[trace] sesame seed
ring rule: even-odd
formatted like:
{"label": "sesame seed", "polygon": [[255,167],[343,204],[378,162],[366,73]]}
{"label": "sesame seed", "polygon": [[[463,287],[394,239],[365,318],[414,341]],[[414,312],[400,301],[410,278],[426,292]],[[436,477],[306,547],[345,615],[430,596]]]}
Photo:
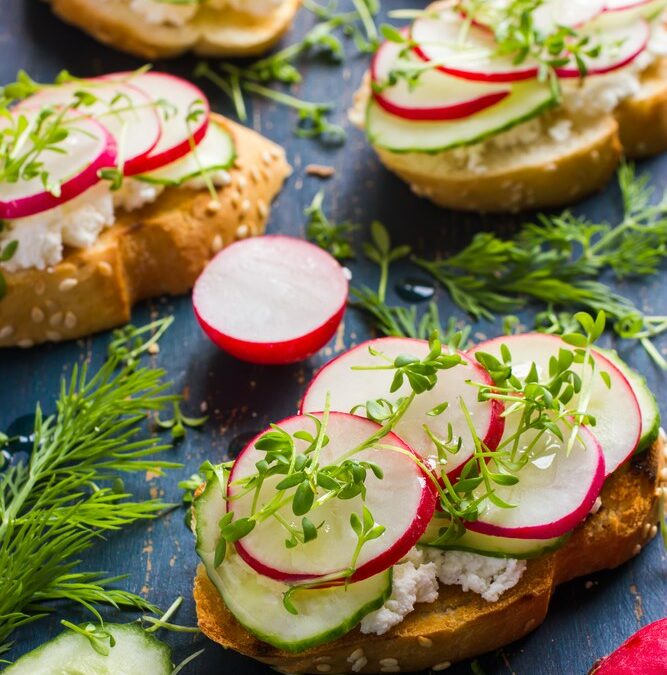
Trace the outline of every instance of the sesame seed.
{"label": "sesame seed", "polygon": [[524,627],[524,630],[527,631],[531,630],[535,625],[537,621],[533,618],[527,621]]}
{"label": "sesame seed", "polygon": [[0,339],[5,339],[12,335],[14,331],[14,327],[10,325],[6,325],[0,329]]}
{"label": "sesame seed", "polygon": [[67,278],[60,282],[59,287],[59,291],[64,292],[68,291],[72,289],[79,284],[77,278]]}
{"label": "sesame seed", "polygon": [[20,348],[29,348],[33,346],[33,341],[29,339],[22,339],[17,343]]}
{"label": "sesame seed", "polygon": [[69,311],[65,313],[64,323],[65,327],[69,329],[73,329],[77,324],[77,316],[73,312]]}
{"label": "sesame seed", "polygon": [[259,182],[260,178],[260,174],[258,169],[256,166],[252,166],[249,171],[252,181],[256,184]]}
{"label": "sesame seed", "polygon": [[418,638],[418,642],[422,647],[429,648],[433,646],[433,642],[431,639],[424,636],[419,636]]}
{"label": "sesame seed", "polygon": [[54,327],[58,326],[62,322],[63,316],[63,312],[59,311],[51,315],[50,319],[49,320],[49,324]]}
{"label": "sesame seed", "polygon": [[320,664],[316,666],[317,671],[322,672],[330,672],[332,668],[331,665],[327,664]]}
{"label": "sesame seed", "polygon": [[640,544],[636,544],[633,550],[633,555],[637,555],[641,552],[642,548]]}
{"label": "sesame seed", "polygon": [[431,668],[432,670],[437,672],[442,671],[447,669],[451,666],[451,662],[447,661],[446,661],[436,664]]}
{"label": "sesame seed", "polygon": [[244,174],[239,174],[237,180],[238,184],[241,189],[243,189],[248,186],[247,185],[247,180]]}
{"label": "sesame seed", "polygon": [[213,214],[218,212],[222,209],[222,204],[216,199],[212,199],[207,203],[206,210],[207,212]]}
{"label": "sesame seed", "polygon": [[47,339],[51,341],[56,342],[61,340],[61,335],[59,332],[55,331],[46,331],[46,335]]}
{"label": "sesame seed", "polygon": [[243,224],[239,225],[236,231],[236,235],[237,239],[243,239],[247,237],[250,233],[250,229],[247,224]]}
{"label": "sesame seed", "polygon": [[650,538],[654,538],[657,534],[658,533],[658,529],[657,525],[653,525],[650,530]]}
{"label": "sesame seed", "polygon": [[259,215],[261,218],[265,218],[268,214],[268,208],[266,204],[263,200],[259,199],[257,202],[257,207]]}
{"label": "sesame seed", "polygon": [[364,656],[359,658],[352,664],[351,669],[354,672],[359,672],[367,665],[368,661],[366,657]]}
{"label": "sesame seed", "polygon": [[398,665],[398,660],[394,658],[384,658],[379,661],[380,666],[387,666],[389,667]]}
{"label": "sesame seed", "polygon": [[246,213],[249,211],[251,207],[251,203],[249,199],[244,199],[242,203],[241,204],[241,211],[242,213]]}
{"label": "sesame seed", "polygon": [[644,524],[643,529],[643,537],[647,537],[650,531],[651,527],[651,523],[648,523],[648,522]]}
{"label": "sesame seed", "polygon": [[327,655],[323,655],[314,659],[314,663],[317,663],[330,662],[334,659],[332,657]]}
{"label": "sesame seed", "polygon": [[364,650],[362,648],[358,648],[350,654],[347,660],[350,664],[365,656]]}
{"label": "sesame seed", "polygon": [[213,252],[218,252],[222,249],[224,244],[222,236],[220,234],[216,234],[218,235],[215,235],[212,241],[212,248]]}
{"label": "sesame seed", "polygon": [[277,148],[273,148],[268,151],[270,156],[274,159],[278,159],[282,156],[282,152]]}
{"label": "sesame seed", "polygon": [[586,589],[589,590],[593,587],[593,582],[589,580],[590,581],[586,581],[585,586]]}
{"label": "sesame seed", "polygon": [[654,494],[657,498],[661,498],[663,494],[663,491],[661,487],[657,487],[654,493]]}
{"label": "sesame seed", "polygon": [[147,348],[148,353],[152,355],[156,355],[160,353],[160,349],[159,344],[155,343],[153,343]]}
{"label": "sesame seed", "polygon": [[98,263],[98,269],[101,274],[108,277],[112,275],[113,269],[110,263],[106,261],[102,261]]}
{"label": "sesame seed", "polygon": [[45,315],[43,310],[36,306],[31,309],[31,318],[34,323],[40,323],[44,321]]}
{"label": "sesame seed", "polygon": [[230,193],[230,201],[234,209],[238,208],[240,201],[241,198],[239,193],[235,191]]}
{"label": "sesame seed", "polygon": [[[205,400],[200,403],[200,410],[202,413],[206,413],[208,409],[208,404]],[[330,658],[328,657],[319,657],[323,659],[326,658]]]}
{"label": "sesame seed", "polygon": [[400,668],[401,667],[392,665],[393,666],[382,666],[379,672],[390,673],[400,672]]}
{"label": "sesame seed", "polygon": [[260,173],[263,178],[267,181],[271,178],[271,174],[269,170],[265,167],[261,167],[260,169]]}
{"label": "sesame seed", "polygon": [[262,161],[267,165],[271,164],[272,160],[271,154],[267,151],[266,151],[262,153]]}
{"label": "sesame seed", "polygon": [[46,289],[45,283],[44,282],[40,280],[40,281],[36,282],[33,288],[34,288],[35,294],[39,296],[43,295]]}
{"label": "sesame seed", "polygon": [[663,481],[667,481],[667,467],[664,467],[660,472],[660,480]]}

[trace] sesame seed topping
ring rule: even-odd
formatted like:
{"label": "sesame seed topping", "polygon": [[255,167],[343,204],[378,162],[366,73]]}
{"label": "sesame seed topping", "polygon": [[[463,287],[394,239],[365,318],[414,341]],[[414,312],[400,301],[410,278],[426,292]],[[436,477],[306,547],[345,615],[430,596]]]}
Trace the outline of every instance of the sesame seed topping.
{"label": "sesame seed topping", "polygon": [[269,170],[265,167],[261,167],[260,169],[260,173],[264,179],[268,181],[271,177],[271,174]]}
{"label": "sesame seed topping", "polygon": [[239,174],[237,178],[237,181],[240,188],[243,189],[248,186],[247,185],[247,180],[244,174]]}
{"label": "sesame seed topping", "polygon": [[352,664],[351,669],[354,672],[359,672],[367,665],[368,661],[366,657],[364,656],[359,658]]}
{"label": "sesame seed topping", "polygon": [[667,467],[664,467],[660,472],[660,480],[663,481],[667,481]]}
{"label": "sesame seed topping", "polygon": [[31,309],[31,318],[34,323],[40,323],[44,321],[45,315],[43,310],[36,306]]}
{"label": "sesame seed topping", "polygon": [[55,342],[60,341],[62,338],[60,333],[56,331],[46,331],[46,336],[48,340]]}
{"label": "sesame seed topping", "polygon": [[243,213],[247,213],[250,209],[251,207],[251,203],[249,199],[244,199],[242,203],[241,204],[241,210]]}
{"label": "sesame seed topping", "polygon": [[0,328],[0,339],[4,339],[9,337],[13,334],[14,330],[14,327],[10,325],[3,326],[5,327]]}
{"label": "sesame seed topping", "polygon": [[68,291],[72,289],[79,284],[77,278],[67,278],[60,282],[59,287],[59,291],[64,292]]}
{"label": "sesame seed topping", "polygon": [[260,174],[258,169],[256,166],[252,166],[249,171],[252,181],[256,184],[259,182],[260,178]]}
{"label": "sesame seed topping", "polygon": [[269,151],[266,151],[262,153],[262,161],[267,165],[271,164],[272,160],[272,157]]}
{"label": "sesame seed topping", "polygon": [[527,631],[531,630],[536,624],[536,620],[534,618],[530,618],[526,623],[523,630]]}
{"label": "sesame seed topping", "polygon": [[17,343],[19,347],[24,349],[29,348],[33,346],[33,341],[29,339],[22,339]]}
{"label": "sesame seed topping", "polygon": [[257,202],[257,207],[259,215],[261,218],[265,218],[268,214],[268,208],[266,204],[263,200],[259,199]]}
{"label": "sesame seed topping", "polygon": [[330,672],[332,668],[331,665],[327,664],[320,664],[316,666],[317,671],[322,672]]}
{"label": "sesame seed topping", "polygon": [[268,152],[271,157],[276,160],[282,157],[282,152],[277,148],[271,148]]}
{"label": "sesame seed topping", "polygon": [[211,199],[207,204],[206,211],[212,214],[220,211],[223,205],[216,199]]}
{"label": "sesame seed topping", "polygon": [[224,244],[222,236],[220,234],[216,234],[213,239],[212,242],[212,250],[217,253],[218,252],[222,249]]}
{"label": "sesame seed topping", "polygon": [[661,498],[663,494],[663,490],[661,487],[657,487],[654,493],[654,494],[657,498]]}
{"label": "sesame seed topping", "polygon": [[592,581],[591,582],[590,580],[585,582],[585,588],[588,590],[590,590],[593,586],[594,585]]}
{"label": "sesame seed topping", "polygon": [[334,659],[332,657],[327,655],[323,655],[314,659],[314,663],[317,663],[330,662]]}
{"label": "sesame seed topping", "polygon": [[242,224],[240,225],[239,225],[236,231],[236,235],[237,239],[243,239],[247,237],[250,233],[250,229],[248,225],[246,224]]}
{"label": "sesame seed topping", "polygon": [[41,280],[36,282],[33,288],[34,288],[35,294],[39,296],[43,295],[46,289],[45,283]]}
{"label": "sesame seed topping", "polygon": [[63,314],[60,310],[51,315],[50,319],[49,320],[49,324],[54,327],[55,327],[61,324],[63,318]]}
{"label": "sesame seed topping", "polygon": [[651,523],[648,523],[648,522],[644,524],[643,529],[643,537],[647,537],[650,531],[651,527]]}
{"label": "sesame seed topping", "polygon": [[379,662],[381,666],[397,666],[398,664],[398,660],[394,658],[384,658],[379,661]]}
{"label": "sesame seed topping", "polygon": [[650,532],[649,534],[650,538],[654,538],[657,534],[658,533],[658,529],[657,525],[653,525],[650,530]]}
{"label": "sesame seed topping", "polygon": [[68,310],[65,315],[64,321],[65,327],[69,329],[73,329],[77,324],[78,319],[76,315],[72,312]]}
{"label": "sesame seed topping", "polygon": [[350,654],[347,660],[350,664],[365,656],[363,648],[358,648]]}
{"label": "sesame seed topping", "polygon": [[446,661],[436,664],[432,667],[432,670],[437,672],[442,671],[447,669],[451,666],[451,662],[447,661]]}
{"label": "sesame seed topping", "polygon": [[431,639],[424,636],[419,636],[418,638],[418,642],[422,647],[429,648],[433,646],[433,642]]}
{"label": "sesame seed topping", "polygon": [[234,191],[230,193],[230,201],[232,205],[233,208],[238,208],[240,201],[241,198],[239,193],[235,191]]}
{"label": "sesame seed topping", "polygon": [[641,552],[642,548],[640,544],[636,544],[633,550],[633,555],[637,555]]}
{"label": "sesame seed topping", "polygon": [[98,263],[98,269],[102,275],[108,277],[112,275],[113,269],[110,263],[106,261],[102,261]]}

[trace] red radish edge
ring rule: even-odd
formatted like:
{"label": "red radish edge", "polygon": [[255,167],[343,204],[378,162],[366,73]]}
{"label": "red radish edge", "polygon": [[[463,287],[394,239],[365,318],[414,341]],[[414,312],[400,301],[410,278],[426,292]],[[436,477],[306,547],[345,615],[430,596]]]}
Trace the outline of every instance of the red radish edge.
{"label": "red radish edge", "polygon": [[0,202],[0,218],[9,220],[31,216],[51,209],[73,199],[100,182],[99,171],[108,168],[113,168],[116,162],[117,154],[116,142],[106,128],[91,118],[84,118],[99,128],[101,137],[106,141],[97,158],[80,173],[65,182],[61,186],[60,196],[56,196],[46,191],[18,199],[6,202]]}
{"label": "red radish edge", "polygon": [[620,6],[606,6],[603,12],[610,13],[623,11],[627,11],[633,9],[638,8],[651,3],[654,0],[640,0]]}
{"label": "red radish edge", "polygon": [[586,427],[581,427],[580,433],[589,435],[588,445],[597,449],[598,455],[598,464],[589,489],[582,502],[577,509],[556,521],[547,524],[512,528],[476,521],[467,522],[466,526],[469,530],[486,535],[516,539],[549,539],[561,536],[572,530],[584,520],[591,510],[602,489],[606,476],[604,455],[601,446],[591,431]]}
{"label": "red radish edge", "polygon": [[[591,68],[586,76],[603,75],[618,70],[631,63],[646,49],[650,39],[651,31],[648,22],[642,19],[641,23],[645,28],[646,34],[643,43],[636,50],[621,61],[602,68]],[[561,67],[555,69],[557,76],[562,79],[580,78],[582,73],[576,68]]]}
{"label": "red radish edge", "polygon": [[[417,543],[425,531],[434,514],[437,500],[437,491],[432,481],[422,470],[426,488],[422,492],[422,496],[411,528],[400,539],[378,556],[358,568],[348,581],[353,582],[362,581],[390,568],[406,555]],[[296,582],[318,579],[317,575],[305,575],[289,574],[266,565],[251,556],[243,546],[242,540],[235,542],[235,548],[242,559],[259,574],[279,581]],[[403,448],[416,457],[420,456],[393,432],[382,439]],[[232,468],[227,485],[227,511],[233,510],[229,493],[230,487],[234,481],[235,463]],[[375,428],[380,428],[375,422],[347,413],[331,411],[328,416],[337,416],[356,417],[363,420]],[[266,430],[255,436],[251,441],[240,453],[239,457],[254,446],[257,440],[265,434]],[[287,417],[276,424],[280,426],[293,417]],[[325,586],[340,585],[340,581]]]}
{"label": "red radish edge", "polygon": [[[321,325],[309,333],[289,340],[274,342],[252,342],[227,335],[221,332],[208,323],[197,309],[195,300],[200,276],[193,289],[193,308],[196,319],[209,338],[220,348],[239,359],[262,365],[284,365],[304,360],[317,352],[332,338],[341,322],[347,306],[348,282],[343,276],[346,288],[340,308]],[[264,241],[274,239],[284,239],[314,248],[320,253],[327,255],[321,248],[303,240],[282,235],[268,235],[263,237]],[[218,253],[209,264],[213,263],[217,257],[227,253],[235,246],[243,245],[243,240],[231,244]]]}

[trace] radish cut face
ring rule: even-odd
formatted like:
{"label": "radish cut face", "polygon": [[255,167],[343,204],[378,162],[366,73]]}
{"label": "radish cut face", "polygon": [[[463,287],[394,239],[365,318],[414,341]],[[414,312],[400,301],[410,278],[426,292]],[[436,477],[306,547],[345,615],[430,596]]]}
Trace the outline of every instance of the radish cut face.
{"label": "radish cut face", "polygon": [[157,169],[178,159],[191,152],[193,147],[199,144],[206,134],[210,116],[210,107],[207,98],[199,88],[184,79],[166,73],[154,72],[137,73],[124,73],[111,75],[108,79],[126,82],[146,93],[152,101],[159,103],[158,113],[161,121],[162,133],[156,145],[147,156],[138,164],[134,173],[144,173]]}
{"label": "radish cut face", "polygon": [[[59,152],[44,150],[39,153],[38,160],[42,165],[40,171],[48,173],[49,183],[59,187],[59,190],[47,191],[39,174],[30,180],[6,181],[0,184],[0,219],[15,219],[30,216],[55,207],[78,196],[100,181],[98,173],[101,169],[114,167],[116,160],[116,144],[113,138],[105,128],[97,122],[89,118],[67,119],[65,124],[68,134],[58,145]],[[38,124],[39,112],[25,111],[20,115],[26,118],[29,126]],[[0,125],[6,125],[9,121],[3,120]]]}
{"label": "radish cut face", "polygon": [[[440,71],[430,70],[421,75],[418,86],[412,87],[403,79],[379,92],[374,92],[374,96],[379,105],[388,112],[406,119],[421,120],[452,120],[469,116],[499,102],[509,95],[509,90],[506,86],[468,81],[449,76]],[[387,83],[403,49],[402,45],[386,41],[376,52],[371,65],[371,75],[376,86]]]}
{"label": "radish cut face", "polygon": [[519,65],[513,63],[513,56],[497,55],[497,45],[493,34],[484,28],[475,26],[468,26],[460,15],[452,11],[445,10],[436,17],[428,16],[416,19],[411,28],[411,37],[416,44],[415,51],[424,61],[437,63],[440,70],[460,78],[484,82],[509,82],[535,78],[538,73],[538,65],[528,59]]}
{"label": "radish cut face", "polygon": [[[433,466],[437,465],[438,453],[424,426],[428,426],[438,439],[447,439],[450,423],[454,439],[462,438],[462,446],[456,454],[449,455],[448,463],[440,468],[452,478],[456,477],[474,452],[474,442],[459,402],[460,397],[470,412],[478,435],[490,449],[495,449],[503,435],[504,419],[501,414],[503,409],[498,402],[478,401],[478,389],[466,382],[471,380],[491,383],[486,372],[465,356],[465,363],[446,371],[441,371],[434,389],[417,396],[394,430],[403,440]],[[407,383],[394,393],[390,393],[394,370],[353,370],[353,368],[384,365],[386,361],[370,353],[369,347],[393,361],[400,355],[411,355],[421,359],[425,358],[430,350],[428,341],[388,337],[364,343],[333,360],[318,373],[308,388],[301,406],[302,413],[323,411],[328,394],[332,410],[363,414],[363,409],[356,408],[371,400],[384,399],[394,402],[411,392]],[[444,412],[436,416],[427,414],[445,402],[449,404]]]}
{"label": "radish cut face", "polygon": [[124,175],[131,175],[136,173],[142,162],[156,146],[161,135],[161,124],[156,104],[148,95],[136,87],[123,82],[112,82],[104,78],[97,78],[44,88],[21,103],[19,110],[39,108],[47,106],[58,108],[72,105],[84,94],[95,98],[95,102],[79,104],[72,114],[89,116],[95,119],[109,131],[116,141],[118,152],[118,161],[122,161]]}
{"label": "radish cut face", "polygon": [[[313,508],[307,514],[308,519],[319,528],[317,538],[288,549],[285,542],[289,534],[277,518],[270,517],[258,522],[254,529],[236,543],[236,549],[244,560],[259,573],[280,581],[298,581],[338,574],[350,568],[359,541],[349,522],[353,513],[361,518],[364,504],[378,524],[385,527],[384,534],[363,544],[357,559],[352,579],[357,581],[371,577],[389,568],[405,556],[423,534],[434,512],[436,495],[432,482],[421,470],[411,449],[397,435],[389,434],[376,444],[351,456],[354,460],[374,463],[381,468],[383,477],[379,478],[369,469],[365,480],[366,494],[365,503],[360,495],[349,499],[330,499],[318,506],[316,501],[329,492],[326,488],[318,487]],[[278,494],[293,495],[297,488],[289,488],[279,493],[275,488],[285,475],[270,476],[262,483],[258,497],[244,488],[243,479],[257,474],[256,464],[266,458],[266,452],[255,448],[262,434],[243,450],[234,464],[228,483],[228,511],[233,512],[235,519],[251,516],[254,499],[258,510]],[[321,448],[318,461],[320,467],[339,465],[350,451],[361,445],[380,428],[376,423],[357,416],[331,412],[324,432],[330,441]],[[317,437],[318,427],[310,415],[300,415],[283,421],[276,426],[292,435],[302,431]],[[278,515],[296,529],[301,529],[301,517],[295,515],[289,502],[279,509]],[[294,438],[296,453],[303,453],[311,446],[308,441]]]}
{"label": "radish cut face", "polygon": [[[514,506],[510,508],[504,508],[485,500],[479,519],[466,525],[469,530],[492,536],[528,539],[550,539],[564,535],[576,527],[590,512],[603,486],[605,475],[604,457],[599,443],[591,431],[585,427],[580,428],[577,440],[568,455],[566,448],[571,430],[562,423],[560,427],[566,442],[561,441],[551,432],[545,432],[537,442],[531,454],[534,459],[517,472],[519,482],[512,486],[494,485],[495,496]],[[535,430],[522,434],[519,453],[537,438]],[[518,420],[512,418],[521,416],[515,413],[507,422],[508,428],[516,430]],[[488,468],[494,473],[499,470],[492,459]],[[482,487],[476,497],[483,496]]]}
{"label": "radish cut face", "polygon": [[288,363],[303,360],[317,351],[332,337],[344,314],[348,285],[341,267],[332,256],[318,247],[299,239],[282,236],[266,236],[237,242],[220,252],[208,265],[196,283],[193,293],[195,314],[206,333],[221,348],[239,358],[258,363]]}
{"label": "radish cut face", "polygon": [[[607,475],[612,473],[631,457],[637,446],[642,432],[641,412],[634,391],[626,378],[616,366],[598,352],[593,352],[597,370],[607,372],[612,385],[609,389],[597,371],[592,384],[590,403],[586,411],[595,418],[596,424],[591,428],[603,449]],[[560,349],[573,350],[557,336],[533,333],[498,338],[479,344],[469,352],[473,357],[476,352],[485,352],[501,359],[501,345],[506,344],[512,355],[513,373],[520,379],[528,373],[533,362],[536,366],[539,375],[542,380],[548,375],[549,359],[557,356]],[[573,364],[570,368],[581,377],[584,373],[582,365]],[[574,408],[579,402],[579,397],[575,395],[568,405]]]}

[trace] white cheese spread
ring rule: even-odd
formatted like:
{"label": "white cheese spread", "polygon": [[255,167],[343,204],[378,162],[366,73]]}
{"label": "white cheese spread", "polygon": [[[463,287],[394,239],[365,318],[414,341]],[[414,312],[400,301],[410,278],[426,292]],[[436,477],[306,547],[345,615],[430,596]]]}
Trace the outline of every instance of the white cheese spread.
{"label": "white cheese spread", "polygon": [[130,9],[149,23],[156,25],[164,25],[180,27],[185,25],[192,21],[202,5],[207,5],[217,9],[225,9],[230,8],[234,10],[258,16],[272,12],[282,4],[283,0],[195,0],[183,4],[171,2],[167,0],[129,0]]}
{"label": "white cheese spread", "polygon": [[426,549],[415,549],[400,563],[393,568],[392,594],[383,607],[367,615],[362,621],[360,628],[362,633],[382,635],[399,623],[414,610],[415,604],[423,602],[432,603],[439,597],[439,584],[461,586],[463,590],[475,592],[488,602],[496,602],[503,594],[518,583],[526,569],[526,562],[513,559],[495,558],[467,552],[445,551]]}
{"label": "white cheese spread", "polygon": [[165,187],[131,178],[124,178],[121,187],[113,193],[113,203],[116,208],[122,208],[127,211],[131,211],[139,209],[146,205],[154,202],[163,191]]}

